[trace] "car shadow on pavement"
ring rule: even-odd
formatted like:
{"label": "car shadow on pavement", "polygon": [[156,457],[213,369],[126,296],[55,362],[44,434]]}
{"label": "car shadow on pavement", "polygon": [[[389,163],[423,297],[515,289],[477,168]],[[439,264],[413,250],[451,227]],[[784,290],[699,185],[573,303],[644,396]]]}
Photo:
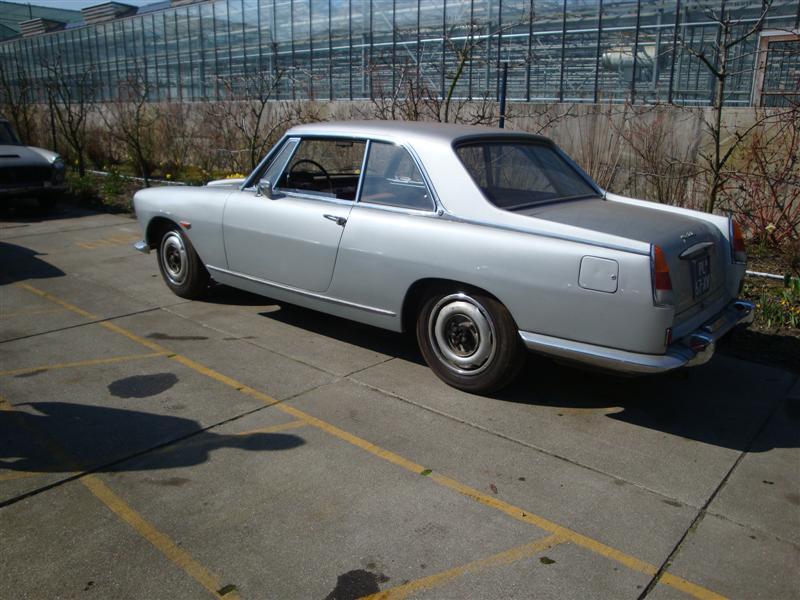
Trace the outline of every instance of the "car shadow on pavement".
{"label": "car shadow on pavement", "polygon": [[[608,418],[668,434],[740,451],[760,452],[778,448],[800,448],[800,402],[786,397],[792,378],[787,373],[718,357],[713,360],[728,362],[683,369],[663,374],[631,378],[584,370],[570,365],[560,364],[542,357],[530,356],[524,372],[510,387],[495,395],[496,399],[509,402],[565,409],[557,416],[603,415]],[[761,428],[773,414],[771,426]]]}
{"label": "car shadow on pavement", "polygon": [[65,275],[64,271],[39,258],[48,254],[39,253],[29,248],[5,242],[0,241],[0,284],[7,284],[22,280],[60,277]]}
{"label": "car shadow on pavement", "polygon": [[377,353],[384,354],[419,364],[425,364],[416,344],[414,336],[409,333],[398,333],[296,306],[275,301],[280,308],[274,311],[259,313],[261,316],[326,337],[336,339],[351,345],[365,348]]}
{"label": "car shadow on pavement", "polygon": [[[25,224],[39,223],[54,220],[79,218],[101,214],[88,208],[70,205],[60,204],[47,209],[41,208],[35,198],[20,198],[3,204],[0,208],[0,222],[4,223]],[[0,225],[0,230],[17,230],[14,225],[8,226]]]}
{"label": "car shadow on pavement", "polygon": [[[289,450],[305,444],[303,437],[286,433],[252,432],[240,434],[223,434],[203,430],[203,425],[196,421],[182,417],[125,409],[60,402],[35,402],[18,405],[18,410],[0,411],[0,474],[7,471],[54,473],[79,471],[86,469],[117,472],[165,469],[197,465],[207,461],[213,451],[224,448],[255,452]],[[141,460],[118,462],[144,452],[148,452]]]}
{"label": "car shadow on pavement", "polygon": [[206,295],[201,302],[216,304],[235,306],[263,306],[275,302],[268,298],[243,290],[238,289],[222,284],[212,283]]}

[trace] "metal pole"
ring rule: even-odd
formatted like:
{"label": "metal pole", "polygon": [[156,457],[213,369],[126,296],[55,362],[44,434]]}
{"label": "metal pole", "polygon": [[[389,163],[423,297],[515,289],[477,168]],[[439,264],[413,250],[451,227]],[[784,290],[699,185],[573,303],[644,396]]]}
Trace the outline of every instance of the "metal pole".
{"label": "metal pole", "polygon": [[[503,6],[502,0],[498,0],[498,39],[497,46],[496,69],[499,73],[500,69],[500,63],[502,55],[502,40]],[[500,93],[499,86],[497,91],[499,96]]]}
{"label": "metal pole", "polygon": [[566,31],[567,9],[567,0],[563,1],[562,23],[561,58],[560,56],[561,62],[558,98],[559,102],[563,102],[564,92],[564,78],[565,56]]}
{"label": "metal pole", "polygon": [[508,62],[503,62],[501,76],[499,82],[499,110],[500,114],[499,119],[499,128],[504,128],[506,112],[506,102],[507,84],[508,66]]}
{"label": "metal pole", "polygon": [[[290,42],[291,64],[291,68],[290,72],[291,76],[291,92],[292,100],[296,100],[296,87],[295,83],[296,73],[295,46],[294,12],[294,3],[292,0],[289,4],[289,22]],[[230,34],[229,36],[229,49],[230,47]],[[230,19],[228,19],[228,24],[230,24]]]}
{"label": "metal pole", "polygon": [[[631,104],[635,104],[636,84],[636,75],[638,59],[639,36],[640,32],[641,1],[642,0],[637,0],[637,6],[634,44],[633,57],[633,62],[631,82]],[[654,60],[658,60],[658,56],[656,56]]]}
{"label": "metal pole", "polygon": [[442,26],[441,69],[441,93],[440,97],[443,99],[445,95],[445,80],[446,58],[446,39],[447,35],[446,24],[446,20],[447,0],[444,0],[442,6]]}
{"label": "metal pole", "polygon": [[[472,44],[472,39],[476,30],[476,25],[474,15],[474,0],[470,0],[470,19],[467,34],[469,36],[468,43]],[[468,83],[468,92],[467,96],[469,100],[472,100],[473,94],[473,58],[471,55],[469,60]]]}
{"label": "metal pole", "polygon": [[528,25],[528,39],[527,46],[526,69],[526,101],[530,102],[531,94],[530,95],[531,77],[532,55],[533,19],[534,21],[534,0],[530,0],[529,6]]}
{"label": "metal pole", "polygon": [[595,73],[594,85],[593,102],[597,105],[599,97],[599,82],[600,60],[602,33],[603,0],[599,0],[598,21],[598,28],[596,52]]}
{"label": "metal pole", "polygon": [[396,0],[392,0],[392,5],[392,89],[394,94],[397,86],[396,79],[397,68],[396,51],[397,43],[396,10],[397,12]]}
{"label": "metal pole", "polygon": [[[373,0],[369,0],[369,16],[368,20],[369,36],[369,43],[368,66],[369,96],[370,100],[374,100],[373,89],[373,34],[374,30],[373,17]],[[392,88],[394,91],[394,84]]]}
{"label": "metal pole", "polygon": [[668,103],[672,103],[673,99],[674,75],[678,41],[678,31],[680,23],[680,16],[681,4],[680,0],[676,0],[676,10],[672,46],[672,52],[668,92]]}
{"label": "metal pole", "polygon": [[334,100],[333,69],[332,37],[332,0],[328,0],[328,75],[329,97],[330,102]]}
{"label": "metal pole", "polygon": [[349,98],[352,102],[353,98],[353,79],[352,56],[353,49],[352,36],[352,0],[348,0],[348,52],[348,70]]}
{"label": "metal pole", "polygon": [[420,68],[421,54],[420,27],[421,23],[420,13],[421,9],[421,0],[417,0],[416,37],[416,82],[415,82],[417,93],[418,95],[420,91],[420,78],[421,66]]}

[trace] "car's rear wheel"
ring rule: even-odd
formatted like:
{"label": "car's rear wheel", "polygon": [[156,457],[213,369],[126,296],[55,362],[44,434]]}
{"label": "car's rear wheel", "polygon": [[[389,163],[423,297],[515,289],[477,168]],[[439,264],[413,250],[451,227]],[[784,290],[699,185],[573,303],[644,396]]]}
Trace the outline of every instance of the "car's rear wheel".
{"label": "car's rear wheel", "polygon": [[159,242],[157,252],[159,269],[166,284],[176,295],[189,299],[195,299],[203,296],[207,291],[210,279],[209,275],[194,249],[189,239],[179,228],[175,227],[164,232]]}
{"label": "car's rear wheel", "polygon": [[526,356],[514,320],[504,305],[494,298],[480,291],[465,288],[460,290],[439,290],[430,294],[423,304],[417,319],[417,338],[420,349],[427,363],[440,378],[454,387],[473,393],[488,393],[499,390],[509,384],[518,373]]}

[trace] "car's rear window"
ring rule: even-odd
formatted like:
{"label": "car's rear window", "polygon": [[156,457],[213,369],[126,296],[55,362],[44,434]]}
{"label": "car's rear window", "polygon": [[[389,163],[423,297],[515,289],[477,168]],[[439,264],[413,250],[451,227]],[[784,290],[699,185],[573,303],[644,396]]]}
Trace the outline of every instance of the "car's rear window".
{"label": "car's rear window", "polygon": [[456,149],[457,154],[471,176],[488,200],[500,208],[511,210],[528,207],[541,203],[598,195],[595,189],[548,144],[514,140],[502,141],[480,141],[461,144]]}

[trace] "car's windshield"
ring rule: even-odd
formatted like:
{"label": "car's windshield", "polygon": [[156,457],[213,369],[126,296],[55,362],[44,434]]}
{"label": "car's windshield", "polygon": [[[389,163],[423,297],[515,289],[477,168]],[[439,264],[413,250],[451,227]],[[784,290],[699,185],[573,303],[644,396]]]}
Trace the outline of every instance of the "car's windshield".
{"label": "car's windshield", "polygon": [[471,176],[488,200],[498,207],[508,210],[520,209],[542,203],[598,195],[597,191],[548,144],[516,140],[466,142],[455,149],[457,154]]}
{"label": "car's windshield", "polygon": [[8,123],[0,122],[0,145],[19,145],[20,143],[13,130]]}

